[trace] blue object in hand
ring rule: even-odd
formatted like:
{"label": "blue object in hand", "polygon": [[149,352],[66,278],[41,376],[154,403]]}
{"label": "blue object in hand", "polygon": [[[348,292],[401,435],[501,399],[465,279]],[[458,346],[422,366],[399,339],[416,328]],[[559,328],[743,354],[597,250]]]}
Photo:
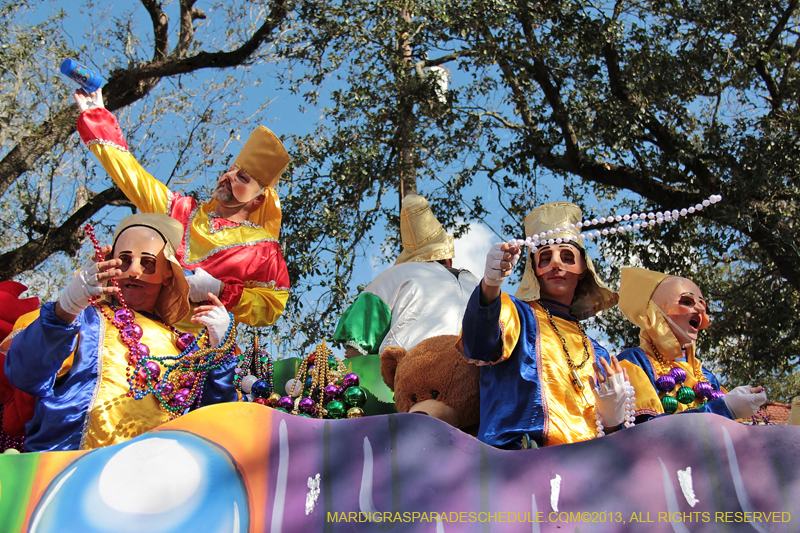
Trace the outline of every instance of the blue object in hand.
{"label": "blue object in hand", "polygon": [[61,64],[60,69],[61,73],[68,77],[77,83],[88,93],[92,93],[98,90],[105,82],[102,76],[74,60],[67,58]]}

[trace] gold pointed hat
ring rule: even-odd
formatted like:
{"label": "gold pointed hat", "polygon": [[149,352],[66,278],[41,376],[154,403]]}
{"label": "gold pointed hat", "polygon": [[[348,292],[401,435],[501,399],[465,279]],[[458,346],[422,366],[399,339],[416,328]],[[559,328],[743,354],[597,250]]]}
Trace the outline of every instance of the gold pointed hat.
{"label": "gold pointed hat", "polygon": [[[277,239],[279,235],[282,215],[279,199],[274,188],[290,161],[289,155],[280,139],[270,130],[263,126],[258,126],[251,134],[233,164],[244,171],[264,188],[265,200],[260,207],[250,214],[248,221],[263,227],[270,233],[271,237]],[[210,200],[208,211],[213,210],[216,206],[216,200]]]}
{"label": "gold pointed hat", "polygon": [[279,138],[270,130],[263,126],[258,126],[251,134],[233,164],[243,170],[265,188],[274,187],[290,161],[290,157]]}
{"label": "gold pointed hat", "polygon": [[[582,220],[582,213],[579,207],[569,202],[551,202],[535,208],[525,219],[526,238],[541,233],[561,229],[548,235],[548,239],[563,239],[582,250],[586,261],[588,274],[578,284],[571,304],[572,314],[580,320],[588,318],[605,309],[613,307],[618,302],[618,295],[604,284],[597,274],[590,257],[586,254],[582,241],[578,237],[580,230],[573,225]],[[521,284],[514,296],[523,301],[533,301],[540,299],[540,287],[533,268],[533,257],[529,254]]]}
{"label": "gold pointed hat", "polygon": [[398,257],[395,263],[434,261],[454,258],[454,244],[453,237],[445,233],[444,229],[434,215],[427,200],[420,195],[412,194],[405,197],[401,206],[400,225],[401,237],[403,245],[403,251]]}

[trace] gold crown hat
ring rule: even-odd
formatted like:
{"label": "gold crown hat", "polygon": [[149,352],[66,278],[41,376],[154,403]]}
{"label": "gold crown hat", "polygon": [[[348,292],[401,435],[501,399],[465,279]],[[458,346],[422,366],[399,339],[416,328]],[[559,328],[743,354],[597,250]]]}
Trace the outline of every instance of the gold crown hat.
{"label": "gold crown hat", "polygon": [[189,285],[185,277],[182,267],[176,258],[175,253],[181,241],[184,229],[181,223],[169,216],[152,213],[141,213],[124,217],[114,233],[113,242],[115,246],[118,237],[125,230],[132,227],[140,226],[149,228],[157,232],[165,241],[163,252],[171,267],[173,274],[168,284],[162,287],[155,305],[155,312],[168,326],[177,323],[189,313],[191,308],[189,301]]}
{"label": "gold crown hat", "polygon": [[[551,239],[569,239],[569,243],[583,250],[587,266],[588,275],[579,281],[571,305],[573,315],[580,320],[591,317],[603,310],[615,306],[619,298],[617,294],[606,286],[597,274],[590,257],[586,253],[582,242],[578,237],[580,230],[574,225],[571,229],[569,224],[576,224],[582,220],[582,213],[580,207],[568,202],[551,202],[535,208],[525,219],[526,238],[541,233],[561,229],[546,238]],[[533,301],[540,299],[540,287],[533,268],[533,256],[529,254],[521,284],[514,296],[523,301]]]}
{"label": "gold crown hat", "polygon": [[445,233],[444,229],[434,215],[427,200],[420,195],[413,194],[405,196],[403,200],[400,218],[400,228],[403,250],[395,262],[396,265],[407,262],[420,262],[444,260],[453,258],[455,254],[453,237]]}
{"label": "gold crown hat", "polygon": [[[271,237],[277,239],[280,233],[281,217],[281,211],[280,202],[274,187],[291,160],[281,140],[270,130],[263,126],[258,126],[251,134],[233,163],[237,167],[243,170],[264,188],[265,200],[258,208],[249,215],[248,221],[263,227],[270,233]],[[208,203],[215,204],[215,199]],[[213,205],[209,211],[217,206]]]}

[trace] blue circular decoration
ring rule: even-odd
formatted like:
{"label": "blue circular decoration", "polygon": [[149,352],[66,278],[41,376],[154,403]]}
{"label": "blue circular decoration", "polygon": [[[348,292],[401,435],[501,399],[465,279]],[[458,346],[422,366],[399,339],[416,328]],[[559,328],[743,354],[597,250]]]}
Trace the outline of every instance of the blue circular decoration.
{"label": "blue circular decoration", "polygon": [[147,434],[124,443],[95,450],[81,457],[63,470],[49,485],[31,516],[31,523],[38,533],[63,533],[65,524],[69,524],[70,530],[91,533],[114,531],[118,533],[184,533],[188,531],[213,531],[248,532],[250,523],[247,491],[240,473],[226,450],[207,440],[187,432],[166,430]]}

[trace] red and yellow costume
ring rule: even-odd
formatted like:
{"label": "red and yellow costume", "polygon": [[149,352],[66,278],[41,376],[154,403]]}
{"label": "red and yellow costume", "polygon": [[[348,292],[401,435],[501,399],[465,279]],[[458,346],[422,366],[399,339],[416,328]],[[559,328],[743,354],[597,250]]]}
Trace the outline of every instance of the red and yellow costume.
{"label": "red and yellow costume", "polygon": [[190,270],[201,268],[226,285],[219,299],[239,322],[259,327],[273,324],[283,312],[288,298],[289,282],[287,269],[278,240],[281,217],[280,204],[274,188],[270,186],[265,189],[266,200],[260,208],[252,213],[248,221],[239,224],[215,216],[216,200],[200,204],[193,198],[173,192],[143,169],[130,152],[117,121],[111,113],[101,107],[82,112],[78,120],[78,130],[82,138],[129,200],[142,212],[166,214],[179,221],[184,226],[185,232],[176,255],[182,266]]}

